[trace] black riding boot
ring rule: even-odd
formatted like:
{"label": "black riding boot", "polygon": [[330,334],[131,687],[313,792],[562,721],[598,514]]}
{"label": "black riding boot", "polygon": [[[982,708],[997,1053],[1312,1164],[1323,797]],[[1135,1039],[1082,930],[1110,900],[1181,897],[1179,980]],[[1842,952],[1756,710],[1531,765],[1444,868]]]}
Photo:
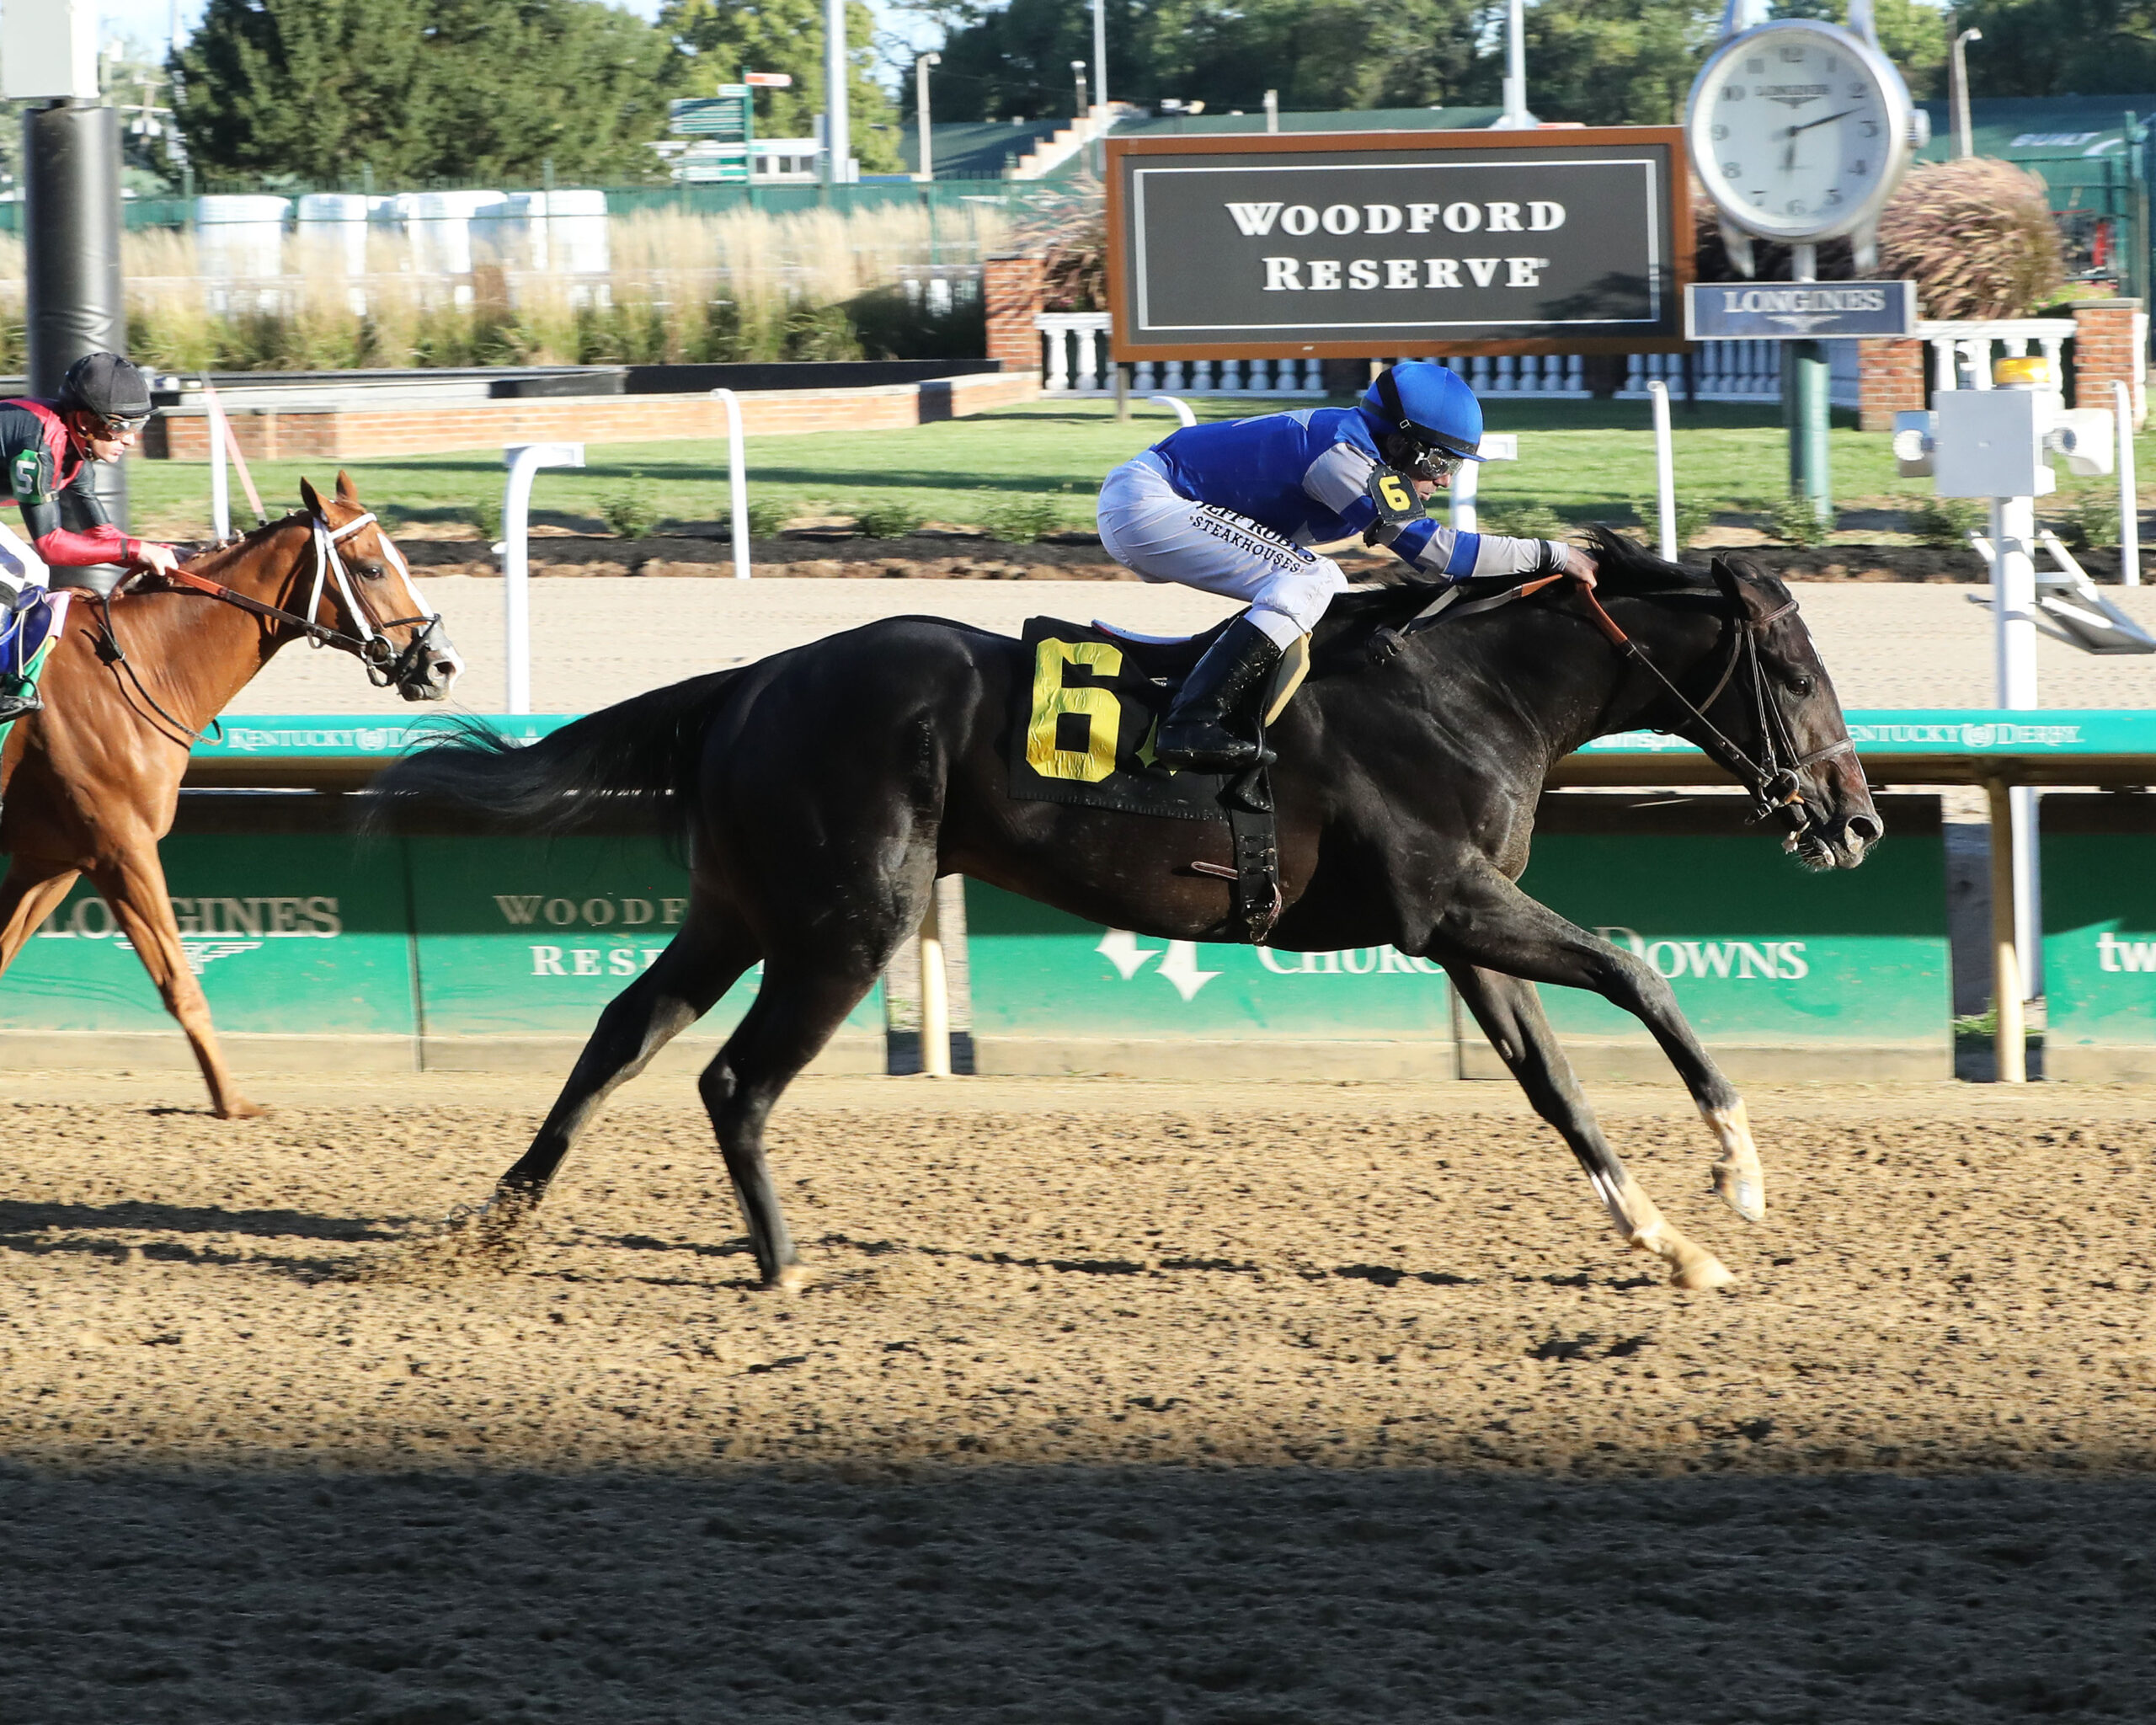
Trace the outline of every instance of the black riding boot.
{"label": "black riding boot", "polygon": [[0,725],[43,709],[43,703],[32,683],[27,679],[0,672]]}
{"label": "black riding boot", "polygon": [[1236,618],[1200,659],[1184,681],[1159,729],[1155,751],[1158,759],[1171,767],[1218,772],[1246,768],[1258,761],[1257,712],[1283,650],[1244,615]]}

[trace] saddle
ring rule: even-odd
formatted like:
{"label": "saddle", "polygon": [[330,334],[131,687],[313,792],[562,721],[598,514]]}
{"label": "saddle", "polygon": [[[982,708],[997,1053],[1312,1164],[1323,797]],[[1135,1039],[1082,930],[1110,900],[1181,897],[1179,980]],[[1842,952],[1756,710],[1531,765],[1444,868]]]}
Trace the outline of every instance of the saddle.
{"label": "saddle", "polygon": [[[52,592],[39,585],[23,588],[12,611],[0,611],[0,671],[35,686],[51,646],[61,633],[73,596],[73,589]],[[6,727],[0,727],[0,737],[4,737]]]}
{"label": "saddle", "polygon": [[[1193,862],[1193,872],[1233,880],[1237,889],[1230,936],[1253,944],[1262,943],[1282,910],[1273,803],[1266,766],[1225,774],[1170,768],[1158,761],[1152,750],[1159,721],[1217,631],[1191,638],[1150,637],[1097,622],[1088,625],[1036,617],[1023,629],[1033,676],[1021,686],[1012,721],[1009,781],[1011,798],[1191,820],[1227,822],[1235,866]],[[1309,670],[1306,637],[1285,654],[1261,721],[1268,725],[1283,712]]]}

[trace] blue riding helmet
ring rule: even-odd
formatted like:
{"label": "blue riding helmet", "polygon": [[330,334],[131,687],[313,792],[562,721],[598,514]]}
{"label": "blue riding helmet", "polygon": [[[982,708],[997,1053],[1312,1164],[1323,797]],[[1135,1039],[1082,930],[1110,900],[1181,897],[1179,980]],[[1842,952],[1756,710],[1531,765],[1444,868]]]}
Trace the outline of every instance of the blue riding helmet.
{"label": "blue riding helmet", "polygon": [[1404,361],[1381,372],[1363,396],[1362,405],[1384,433],[1398,435],[1451,462],[1485,459],[1477,451],[1483,433],[1483,412],[1471,389],[1454,371],[1434,361]]}

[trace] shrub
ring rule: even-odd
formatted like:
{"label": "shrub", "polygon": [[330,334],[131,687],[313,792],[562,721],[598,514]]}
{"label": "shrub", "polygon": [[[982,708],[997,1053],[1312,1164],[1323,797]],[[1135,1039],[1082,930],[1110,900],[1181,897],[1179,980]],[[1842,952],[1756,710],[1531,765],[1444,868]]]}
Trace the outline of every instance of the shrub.
{"label": "shrub", "polygon": [[489,496],[475,499],[467,506],[467,518],[478,531],[483,540],[490,545],[500,541],[503,529],[502,505],[499,497]]}
{"label": "shrub", "polygon": [[657,525],[660,515],[652,487],[639,478],[605,496],[598,505],[601,516],[616,536],[628,540],[647,537]]}
{"label": "shrub", "polygon": [[[747,510],[750,538],[766,540],[776,537],[799,511],[796,505],[768,498],[751,497]],[[731,522],[729,515],[728,531],[730,536]]]}
{"label": "shrub", "polygon": [[862,347],[843,305],[813,306],[802,302],[787,312],[784,327],[783,350],[786,360],[798,361],[853,360],[862,357]]}
{"label": "shrub", "polygon": [[980,523],[996,541],[1014,543],[1031,543],[1065,525],[1057,504],[1044,497],[1020,496],[993,499],[982,508]]}
{"label": "shrub", "polygon": [[1812,499],[1794,493],[1775,503],[1770,513],[1774,536],[1789,545],[1807,548],[1823,544],[1834,526],[1834,514],[1830,505],[1822,515]]}
{"label": "shrub", "polygon": [[2091,490],[2076,499],[2066,517],[2060,537],[2074,551],[2117,546],[2121,540],[2121,519],[2116,495]]}
{"label": "shrub", "polygon": [[855,516],[859,530],[868,537],[878,539],[899,539],[916,531],[926,518],[921,510],[904,501],[889,499],[873,501],[857,507]]}
{"label": "shrub", "polygon": [[2064,274],[2057,233],[2044,183],[2025,171],[1999,159],[1975,157],[1914,167],[1909,171],[1883,212],[1879,229],[1880,275],[1914,278],[1924,317],[1934,319],[1985,319],[2025,316],[2057,291]]}
{"label": "shrub", "polygon": [[1934,497],[1909,515],[1909,528],[1923,544],[1939,550],[1965,549],[1968,531],[1981,530],[1988,516],[1985,506],[1977,499]]}
{"label": "shrub", "polygon": [[1689,547],[1710,523],[1718,506],[1715,503],[1700,499],[1679,497],[1675,502],[1675,544],[1679,552]]}
{"label": "shrub", "polygon": [[1478,510],[1478,524],[1481,531],[1505,537],[1545,539],[1562,538],[1568,531],[1567,526],[1544,505],[1518,504]]}

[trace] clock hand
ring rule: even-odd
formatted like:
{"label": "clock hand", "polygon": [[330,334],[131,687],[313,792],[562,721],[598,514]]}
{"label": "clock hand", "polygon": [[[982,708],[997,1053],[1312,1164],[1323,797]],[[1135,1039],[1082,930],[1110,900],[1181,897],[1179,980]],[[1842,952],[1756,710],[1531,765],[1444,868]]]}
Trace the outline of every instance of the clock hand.
{"label": "clock hand", "polygon": [[1808,122],[1790,126],[1786,135],[1793,138],[1801,132],[1848,117],[1860,110],[1849,109],[1840,113],[1821,117]]}

